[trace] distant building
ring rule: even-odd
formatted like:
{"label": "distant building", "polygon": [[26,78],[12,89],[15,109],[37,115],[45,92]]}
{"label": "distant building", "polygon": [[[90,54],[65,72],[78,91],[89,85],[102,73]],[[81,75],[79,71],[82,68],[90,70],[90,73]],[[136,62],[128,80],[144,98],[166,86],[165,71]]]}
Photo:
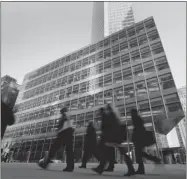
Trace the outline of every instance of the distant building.
{"label": "distant building", "polygon": [[13,108],[15,104],[19,91],[20,85],[18,85],[16,79],[13,78],[7,75],[1,78],[1,100],[5,102],[5,103],[9,105],[9,107]]}
{"label": "distant building", "polygon": [[[180,142],[183,147],[184,145],[185,150],[186,148],[186,117],[184,117],[179,123],[176,128],[179,139]],[[186,116],[186,87],[187,86],[183,87],[179,89],[178,88],[178,93],[183,109],[185,113]]]}
{"label": "distant building", "polygon": [[92,25],[91,38],[91,43],[94,43],[104,39],[104,37],[105,37],[112,34],[135,23],[134,16],[132,8],[132,4],[128,2],[94,2],[93,7]]}

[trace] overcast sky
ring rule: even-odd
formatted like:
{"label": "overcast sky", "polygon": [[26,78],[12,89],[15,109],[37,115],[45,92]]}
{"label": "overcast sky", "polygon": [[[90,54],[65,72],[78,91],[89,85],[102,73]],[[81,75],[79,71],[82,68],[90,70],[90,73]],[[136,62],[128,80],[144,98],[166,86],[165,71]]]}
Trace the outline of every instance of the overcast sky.
{"label": "overcast sky", "polygon": [[[21,85],[25,74],[63,56],[89,44],[91,35],[92,2],[1,2],[1,51],[1,76],[9,75],[17,79]],[[177,87],[186,85],[186,2],[133,2],[133,9],[136,22],[144,19],[150,16],[153,16],[156,22],[163,44]]]}

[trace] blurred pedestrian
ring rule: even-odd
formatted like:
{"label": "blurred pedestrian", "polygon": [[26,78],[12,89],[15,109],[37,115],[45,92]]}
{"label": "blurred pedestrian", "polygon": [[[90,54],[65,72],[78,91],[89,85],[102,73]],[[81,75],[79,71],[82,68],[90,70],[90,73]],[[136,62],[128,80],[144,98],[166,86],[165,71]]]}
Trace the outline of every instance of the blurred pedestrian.
{"label": "blurred pedestrian", "polygon": [[1,140],[3,139],[5,131],[6,131],[7,125],[11,126],[12,125],[15,123],[15,120],[13,112],[11,108],[1,100]]}
{"label": "blurred pedestrian", "polygon": [[97,142],[97,138],[96,131],[93,125],[93,122],[89,122],[88,126],[87,127],[84,143],[84,150],[83,148],[84,152],[82,161],[82,165],[78,167],[81,168],[86,168],[86,165],[89,159],[94,155],[96,148]]}
{"label": "blurred pedestrian", "polygon": [[151,131],[146,131],[145,127],[144,126],[143,121],[139,115],[136,109],[132,109],[131,112],[132,123],[134,128],[133,131],[132,140],[134,144],[135,148],[136,162],[137,160],[138,165],[138,169],[136,172],[136,174],[145,174],[145,170],[144,165],[142,158],[147,158],[147,159],[155,162],[156,163],[160,163],[160,159],[158,157],[147,154],[144,150],[145,147],[148,146],[155,144],[155,140],[154,135]]}
{"label": "blurred pedestrian", "polygon": [[[100,148],[99,146],[100,152],[100,163],[98,167],[93,169],[93,171],[97,172],[98,174],[102,174],[107,161],[109,160],[107,154],[107,149],[105,144],[108,143],[112,143],[121,144],[126,138],[126,126],[120,124],[120,120],[119,119],[116,115],[109,104],[108,106],[107,104],[106,111],[105,113],[104,109],[100,109],[100,112],[102,116],[102,122],[103,122],[102,126],[104,126],[102,129],[102,131],[100,143]],[[126,162],[128,168],[128,172],[127,175],[129,176],[134,174],[134,170],[131,159],[130,158],[122,148],[119,148],[121,153],[125,156]]]}
{"label": "blurred pedestrian", "polygon": [[48,155],[44,157],[44,159],[39,161],[38,164],[38,165],[44,169],[46,169],[48,165],[51,158],[53,158],[57,151],[62,145],[66,147],[66,155],[67,153],[66,160],[67,165],[66,168],[62,171],[72,172],[74,169],[74,162],[73,145],[73,130],[71,122],[69,118],[66,113],[67,112],[67,108],[65,107],[60,110],[62,116],[61,117],[59,127],[57,138],[54,141],[54,142],[51,147]]}

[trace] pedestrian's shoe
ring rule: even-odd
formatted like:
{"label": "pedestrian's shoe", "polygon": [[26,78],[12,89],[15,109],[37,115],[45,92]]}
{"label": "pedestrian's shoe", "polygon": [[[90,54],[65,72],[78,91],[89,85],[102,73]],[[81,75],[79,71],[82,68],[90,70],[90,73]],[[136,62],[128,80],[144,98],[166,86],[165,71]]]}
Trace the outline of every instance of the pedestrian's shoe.
{"label": "pedestrian's shoe", "polygon": [[113,172],[114,170],[114,168],[108,168],[103,171],[109,172]]}
{"label": "pedestrian's shoe", "polygon": [[82,165],[80,166],[78,167],[80,168],[85,168],[87,167]]}
{"label": "pedestrian's shoe", "polygon": [[65,172],[71,172],[75,169],[71,169],[66,167],[66,168],[62,170]]}
{"label": "pedestrian's shoe", "polygon": [[48,163],[43,160],[41,160],[37,163],[38,165],[38,166],[44,169],[46,169],[48,164],[46,164]]}
{"label": "pedestrian's shoe", "polygon": [[101,170],[102,169],[97,168],[92,168],[92,170],[100,175],[104,172]]}
{"label": "pedestrian's shoe", "polygon": [[134,173],[137,174],[144,175],[145,173],[145,171],[143,170],[138,170]]}
{"label": "pedestrian's shoe", "polygon": [[133,169],[132,169],[128,171],[129,172],[123,175],[125,176],[131,176],[136,174],[135,170]]}
{"label": "pedestrian's shoe", "polygon": [[156,157],[152,160],[157,164],[161,164],[161,159],[160,159]]}

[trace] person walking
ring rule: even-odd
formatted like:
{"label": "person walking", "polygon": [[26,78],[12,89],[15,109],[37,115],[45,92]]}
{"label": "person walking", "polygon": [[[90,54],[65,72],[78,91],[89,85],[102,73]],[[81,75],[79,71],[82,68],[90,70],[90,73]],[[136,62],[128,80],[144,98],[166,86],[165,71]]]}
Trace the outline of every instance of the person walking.
{"label": "person walking", "polygon": [[14,124],[15,122],[15,120],[13,112],[11,108],[9,108],[9,106],[1,100],[1,140],[3,139],[4,135],[5,132],[8,125],[10,126]]}
{"label": "person walking", "polygon": [[[116,116],[112,109],[110,105],[107,105],[107,115],[104,110],[105,109],[100,109],[101,117],[102,115],[102,120],[104,127],[102,131],[100,143],[100,148],[99,146],[100,152],[100,163],[98,167],[96,168],[91,169],[99,174],[101,174],[104,172],[104,168],[108,159],[106,154],[108,153],[106,151],[107,149],[105,144],[108,143],[114,143],[121,144],[126,138],[126,126],[120,124],[119,118]],[[133,167],[132,162],[130,158],[126,153],[126,152],[123,148],[119,148],[121,153],[125,156],[126,162],[128,169],[128,173],[126,174],[125,175],[129,176],[134,174],[135,172]],[[105,124],[105,119],[103,118],[107,118],[107,122]]]}
{"label": "person walking", "polygon": [[96,131],[93,125],[93,122],[89,122],[89,123],[87,127],[85,138],[84,145],[84,150],[83,148],[84,152],[82,161],[82,165],[78,167],[81,168],[86,168],[86,165],[88,161],[92,156],[93,155],[94,155],[96,148],[97,142]]}
{"label": "person walking", "polygon": [[62,116],[60,121],[58,134],[57,137],[51,147],[48,155],[43,158],[45,159],[40,160],[38,163],[38,164],[41,168],[46,169],[51,159],[52,158],[53,158],[57,151],[62,145],[66,147],[66,155],[67,153],[66,160],[67,165],[66,168],[62,171],[72,172],[74,169],[74,163],[73,146],[73,131],[74,131],[72,127],[71,122],[69,118],[66,113],[67,112],[67,108],[65,107],[60,110]]}
{"label": "person walking", "polygon": [[147,146],[153,145],[155,142],[155,140],[152,132],[150,131],[146,131],[145,127],[144,126],[143,121],[139,115],[136,109],[132,109],[131,112],[132,123],[134,128],[133,130],[132,139],[133,144],[134,142],[135,150],[136,160],[138,164],[138,170],[134,173],[139,174],[145,174],[145,170],[144,165],[142,158],[146,158],[149,160],[153,161],[158,164],[159,162],[160,164],[160,160],[158,157],[150,155],[145,152],[144,153],[144,148]]}

